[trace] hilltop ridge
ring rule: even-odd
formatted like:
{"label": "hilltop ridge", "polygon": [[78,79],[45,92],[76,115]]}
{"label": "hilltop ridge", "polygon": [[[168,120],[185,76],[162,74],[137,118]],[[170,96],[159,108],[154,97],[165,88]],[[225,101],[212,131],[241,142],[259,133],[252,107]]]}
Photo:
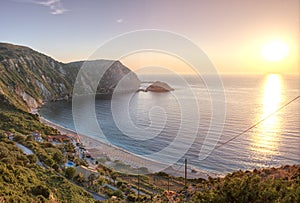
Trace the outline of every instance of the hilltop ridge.
{"label": "hilltop ridge", "polygon": [[[44,101],[69,99],[68,98],[72,97],[73,90],[73,86],[79,71],[82,66],[86,67],[90,65],[96,66],[100,70],[109,65],[109,68],[102,77],[97,89],[97,93],[102,94],[111,94],[114,90],[120,80],[126,75],[130,73],[127,80],[129,81],[124,88],[129,90],[138,88],[140,82],[136,75],[128,68],[118,61],[106,60],[82,61],[67,63],[66,64],[58,61],[46,55],[27,47],[5,43],[0,43],[0,94],[4,95],[7,101],[20,109],[31,112],[42,105]],[[92,74],[87,74],[79,80],[85,84],[86,84],[85,88],[89,87],[88,81],[99,76]]]}

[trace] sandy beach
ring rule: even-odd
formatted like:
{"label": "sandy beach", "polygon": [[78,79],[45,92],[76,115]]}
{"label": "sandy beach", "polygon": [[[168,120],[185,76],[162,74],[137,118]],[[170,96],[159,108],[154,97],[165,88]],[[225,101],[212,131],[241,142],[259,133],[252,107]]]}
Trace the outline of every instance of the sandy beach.
{"label": "sandy beach", "polygon": [[[83,135],[79,135],[80,142],[84,144],[85,148],[86,148],[93,158],[97,159],[105,156],[109,157],[112,161],[119,160],[126,164],[128,164],[133,167],[145,167],[151,172],[159,172],[161,168],[166,168],[162,171],[174,176],[179,177],[179,176],[184,177],[184,168],[182,165],[174,166],[174,168],[165,164],[150,160],[129,152],[125,150],[112,145],[107,144],[91,138],[87,136]],[[73,136],[78,136],[76,132],[72,130],[59,125],[52,122],[40,116],[40,122],[48,126],[55,128],[62,134],[69,134]],[[205,171],[193,170],[188,166],[188,178],[199,178],[208,179],[209,176],[214,177],[218,175],[211,173]]]}

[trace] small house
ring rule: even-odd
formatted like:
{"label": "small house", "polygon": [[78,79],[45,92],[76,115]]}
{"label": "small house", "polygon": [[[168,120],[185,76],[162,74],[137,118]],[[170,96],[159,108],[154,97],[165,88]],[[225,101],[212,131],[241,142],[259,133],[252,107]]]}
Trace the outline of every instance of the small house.
{"label": "small house", "polygon": [[47,136],[46,138],[48,142],[68,142],[72,139],[66,135],[57,135],[55,136]]}
{"label": "small house", "polygon": [[12,141],[14,138],[14,134],[8,131],[5,133],[7,135],[8,139]]}
{"label": "small house", "polygon": [[33,139],[38,142],[42,142],[43,138],[42,140],[41,133],[37,130],[36,130],[32,132]]}

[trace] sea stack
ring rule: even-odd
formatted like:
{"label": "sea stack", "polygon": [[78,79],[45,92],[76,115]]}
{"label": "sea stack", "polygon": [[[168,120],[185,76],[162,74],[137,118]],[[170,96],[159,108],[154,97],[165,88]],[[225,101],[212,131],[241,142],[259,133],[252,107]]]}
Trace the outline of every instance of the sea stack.
{"label": "sea stack", "polygon": [[148,92],[146,91],[157,92],[167,92],[174,91],[174,89],[167,84],[167,83],[159,81],[157,81],[151,84],[151,85],[147,87],[145,91]]}

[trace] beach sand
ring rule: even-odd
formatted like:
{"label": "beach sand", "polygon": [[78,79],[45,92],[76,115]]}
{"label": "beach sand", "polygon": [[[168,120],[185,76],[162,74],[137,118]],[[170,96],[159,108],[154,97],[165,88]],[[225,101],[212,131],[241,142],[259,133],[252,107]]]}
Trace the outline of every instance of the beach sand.
{"label": "beach sand", "polygon": [[[180,165],[175,166],[171,166],[151,160],[142,157],[112,145],[107,144],[103,142],[96,140],[84,135],[79,135],[80,142],[83,143],[85,147],[94,159],[98,159],[102,157],[109,157],[113,161],[118,160],[135,168],[139,167],[145,167],[152,173],[161,171],[160,169],[164,168],[163,172],[176,177],[184,177],[184,166]],[[48,126],[55,128],[62,134],[69,134],[73,136],[78,136],[76,132],[72,130],[59,125],[52,122],[40,116],[40,122]],[[208,179],[209,176],[214,177],[218,175],[211,173],[205,171],[193,170],[188,166],[187,175],[188,178],[199,178]]]}

